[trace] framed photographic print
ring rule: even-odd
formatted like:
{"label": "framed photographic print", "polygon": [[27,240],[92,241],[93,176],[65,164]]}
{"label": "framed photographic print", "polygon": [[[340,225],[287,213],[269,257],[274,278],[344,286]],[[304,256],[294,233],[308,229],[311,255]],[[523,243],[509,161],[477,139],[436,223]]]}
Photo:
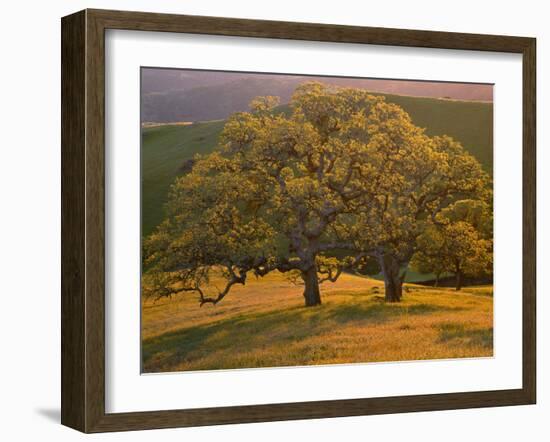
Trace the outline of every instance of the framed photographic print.
{"label": "framed photographic print", "polygon": [[535,40],[531,38],[96,10],[85,10],[62,19],[62,423],[85,432],[97,432],[529,404],[536,403],[535,293]]}

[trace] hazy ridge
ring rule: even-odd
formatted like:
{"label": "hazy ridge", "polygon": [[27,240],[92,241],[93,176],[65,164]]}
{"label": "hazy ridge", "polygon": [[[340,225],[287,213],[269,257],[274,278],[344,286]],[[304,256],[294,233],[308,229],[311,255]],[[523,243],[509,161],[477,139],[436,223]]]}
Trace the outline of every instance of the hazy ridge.
{"label": "hazy ridge", "polygon": [[492,87],[485,85],[468,85],[457,83],[360,79],[328,77],[315,77],[276,75],[203,72],[198,73],[175,70],[164,70],[162,76],[152,74],[145,70],[142,77],[142,105],[141,122],[205,121],[223,119],[235,112],[247,110],[250,100],[259,95],[274,95],[280,97],[282,103],[288,102],[295,88],[301,83],[314,80],[339,86],[363,88],[373,92],[398,95],[473,101],[492,101]]}

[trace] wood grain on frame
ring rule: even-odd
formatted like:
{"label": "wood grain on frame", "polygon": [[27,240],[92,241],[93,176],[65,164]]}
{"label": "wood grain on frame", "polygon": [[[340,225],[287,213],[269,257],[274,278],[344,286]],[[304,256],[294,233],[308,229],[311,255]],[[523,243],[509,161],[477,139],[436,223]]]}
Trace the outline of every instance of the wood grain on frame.
{"label": "wood grain on frame", "polygon": [[[362,415],[527,404],[536,403],[536,307],[535,303],[536,277],[536,180],[535,176],[536,46],[533,38],[316,24],[99,10],[85,10],[62,19],[62,414],[62,423],[84,432],[114,431]],[[105,48],[105,29],[118,29],[301,40],[521,53],[523,57],[523,385],[522,389],[308,402],[195,409],[105,414],[105,407],[105,162]]]}

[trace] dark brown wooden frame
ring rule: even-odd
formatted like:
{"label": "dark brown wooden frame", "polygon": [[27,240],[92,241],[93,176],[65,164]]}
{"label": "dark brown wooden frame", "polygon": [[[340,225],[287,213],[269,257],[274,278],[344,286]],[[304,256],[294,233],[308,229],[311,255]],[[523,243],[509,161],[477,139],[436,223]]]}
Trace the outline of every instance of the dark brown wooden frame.
{"label": "dark brown wooden frame", "polygon": [[[62,367],[62,397],[61,420],[63,424],[85,432],[114,431],[362,415],[529,404],[534,404],[536,399],[536,169],[536,40],[532,38],[315,24],[99,10],[86,10],[62,18]],[[523,385],[520,389],[292,403],[108,414],[105,410],[105,321],[104,287],[105,213],[105,142],[105,88],[104,81],[105,29],[121,29],[284,39],[519,53],[523,55]]]}

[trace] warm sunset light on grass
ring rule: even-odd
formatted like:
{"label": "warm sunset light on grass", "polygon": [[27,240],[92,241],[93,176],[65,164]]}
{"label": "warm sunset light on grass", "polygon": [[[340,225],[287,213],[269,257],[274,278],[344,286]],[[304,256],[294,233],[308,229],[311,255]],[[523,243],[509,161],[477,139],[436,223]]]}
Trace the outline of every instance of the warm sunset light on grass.
{"label": "warm sunset light on grass", "polygon": [[302,288],[293,285],[282,274],[271,274],[261,279],[251,279],[245,287],[238,286],[230,298],[216,306],[206,305],[200,308],[194,296],[184,296],[145,302],[143,306],[143,371],[147,373],[186,370],[221,369],[286,366],[477,357],[490,357],[493,353],[493,302],[491,286],[469,287],[458,293],[449,288],[434,289],[408,284],[403,302],[396,304],[385,304],[383,298],[383,285],[380,281],[345,274],[335,283],[323,287],[324,304],[314,309],[304,308],[300,295]]}

